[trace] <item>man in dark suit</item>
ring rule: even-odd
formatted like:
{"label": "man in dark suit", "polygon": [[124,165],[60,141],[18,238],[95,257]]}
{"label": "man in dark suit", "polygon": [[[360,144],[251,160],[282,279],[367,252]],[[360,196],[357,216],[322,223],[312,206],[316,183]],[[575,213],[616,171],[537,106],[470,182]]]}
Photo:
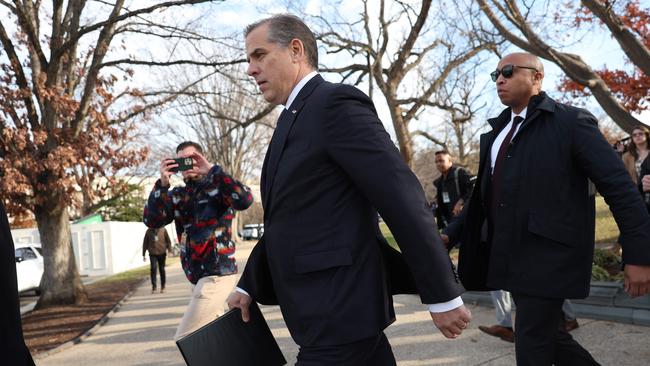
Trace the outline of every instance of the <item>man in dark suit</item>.
{"label": "man in dark suit", "polygon": [[432,182],[436,189],[436,218],[438,226],[441,229],[447,226],[450,221],[462,211],[463,206],[470,196],[473,184],[470,173],[462,167],[454,166],[452,158],[449,152],[445,150],[435,152],[435,165],[441,175]]}
{"label": "man in dark suit", "polygon": [[598,130],[597,121],[588,111],[556,102],[540,90],[545,71],[539,59],[527,53],[514,53],[503,58],[492,75],[501,102],[508,107],[497,118],[489,120],[493,130],[481,136],[478,178],[470,200],[461,215],[464,220],[455,221],[445,231],[452,243],[460,240],[459,274],[464,287],[474,290],[504,289],[511,292],[517,307],[515,327],[517,365],[596,365],[596,361],[563,329],[559,329],[562,303],[567,298],[584,298],[588,296],[594,245],[595,205],[589,186],[590,179],[609,205],[619,226],[625,266],[625,287],[631,296],[645,295],[650,291],[650,217],[645,210],[634,185],[622,162]]}
{"label": "man in dark suit", "polygon": [[[261,180],[261,188],[265,219],[265,233],[252,252],[235,293],[229,297],[229,306],[241,308],[244,320],[248,319],[248,306],[252,300],[266,304],[279,304],[290,333],[299,346],[298,365],[395,365],[395,360],[383,331],[395,318],[391,294],[409,288],[407,282],[414,282],[423,303],[429,304],[433,322],[447,338],[456,338],[472,317],[458,296],[464,291],[453,274],[452,266],[438,235],[421,186],[394,146],[377,115],[371,100],[355,87],[327,82],[317,74],[317,49],[314,35],[299,18],[289,15],[277,15],[250,25],[246,31],[246,50],[249,62],[248,72],[255,80],[267,101],[284,106],[264,161]],[[402,255],[389,249],[378,227],[377,210],[389,226],[401,248]],[[398,266],[404,258],[409,268]]]}
{"label": "man in dark suit", "polygon": [[23,366],[34,365],[34,362],[29,351],[24,342],[21,320],[17,280],[16,274],[15,253],[14,245],[4,206],[0,201],[0,245],[1,249],[0,258],[1,259],[0,266],[2,273],[0,277],[0,294],[2,294],[4,306],[0,310],[0,353],[2,356],[2,363],[8,365]]}

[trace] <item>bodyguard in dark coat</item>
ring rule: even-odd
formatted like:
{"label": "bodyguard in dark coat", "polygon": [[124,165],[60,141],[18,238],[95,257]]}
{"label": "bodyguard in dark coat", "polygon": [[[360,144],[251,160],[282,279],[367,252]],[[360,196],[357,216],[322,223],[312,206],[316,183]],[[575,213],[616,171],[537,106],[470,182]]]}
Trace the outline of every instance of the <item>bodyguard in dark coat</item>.
{"label": "bodyguard in dark coat", "polygon": [[[624,165],[598,130],[597,121],[588,111],[556,102],[540,90],[544,72],[540,60],[530,54],[516,53],[503,57],[493,75],[499,97],[508,108],[489,122],[493,129],[480,137],[480,163],[477,182],[470,200],[462,214],[464,219],[446,229],[452,243],[460,239],[459,274],[464,287],[474,290],[503,289],[511,292],[517,307],[515,338],[518,365],[586,365],[597,364],[589,354],[563,330],[558,330],[563,300],[567,298],[583,298],[588,295],[594,247],[595,205],[589,186],[591,180],[609,205],[619,226],[625,266],[626,288],[632,297],[650,292],[650,218]],[[519,116],[525,118],[518,126]]]}
{"label": "bodyguard in dark coat", "polygon": [[[244,317],[251,300],[279,304],[290,333],[299,346],[297,365],[394,365],[395,361],[383,331],[395,318],[391,294],[413,277],[423,303],[443,306],[430,311],[434,322],[446,337],[455,338],[471,319],[459,296],[464,291],[454,276],[451,263],[437,232],[421,186],[401,157],[377,116],[371,99],[354,87],[326,82],[317,73],[317,50],[314,35],[297,17],[281,15],[255,23],[247,29],[246,44],[250,75],[254,77],[266,100],[272,103],[285,105],[268,150],[262,171],[261,188],[265,219],[265,234],[251,254],[238,286],[251,297],[236,292],[229,300],[230,307],[241,307]],[[395,252],[391,254],[378,228],[377,210],[389,225],[400,246],[408,268],[401,272]]]}
{"label": "bodyguard in dark coat", "polygon": [[34,362],[24,342],[21,321],[20,309],[16,271],[14,243],[12,237],[4,206],[0,202],[0,266],[1,270],[0,283],[0,293],[3,298],[3,305],[0,309],[0,348],[0,354],[2,358],[2,364],[20,366],[33,366]]}

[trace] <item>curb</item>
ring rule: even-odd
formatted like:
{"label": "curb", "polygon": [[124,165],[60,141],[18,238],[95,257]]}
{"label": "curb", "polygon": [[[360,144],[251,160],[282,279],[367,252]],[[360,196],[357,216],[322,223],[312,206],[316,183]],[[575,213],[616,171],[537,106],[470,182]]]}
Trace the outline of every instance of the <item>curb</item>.
{"label": "curb", "polygon": [[121,307],[142,285],[146,278],[143,278],[138,284],[119,301],[117,302],[115,306],[100,318],[96,324],[88,330],[69,341],[49,350],[31,355],[35,359],[42,359],[54,354],[58,353],[84,341],[87,338],[93,334],[110,319],[112,315],[118,311]]}

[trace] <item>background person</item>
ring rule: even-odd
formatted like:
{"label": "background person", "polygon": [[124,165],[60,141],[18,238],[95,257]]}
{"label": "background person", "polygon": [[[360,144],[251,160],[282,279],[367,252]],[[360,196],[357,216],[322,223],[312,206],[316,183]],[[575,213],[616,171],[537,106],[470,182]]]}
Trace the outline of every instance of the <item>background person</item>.
{"label": "background person", "polygon": [[641,168],[642,164],[647,160],[650,150],[650,130],[644,126],[636,126],[633,130],[631,136],[631,141],[628,145],[627,150],[622,157],[626,168],[635,184],[640,184]]}
{"label": "background person", "polygon": [[167,232],[164,227],[160,228],[148,228],[144,237],[142,251],[143,261],[145,261],[145,254],[148,250],[150,259],[150,276],[152,287],[152,294],[156,292],[157,287],[156,278],[158,269],[160,272],[161,287],[160,292],[163,293],[165,288],[166,280],[165,268],[166,254],[167,252],[171,252],[171,241]]}
{"label": "background person", "polygon": [[443,150],[435,152],[435,164],[437,169],[442,175],[432,182],[436,188],[436,199],[437,207],[435,212],[438,225],[440,229],[444,228],[451,220],[461,212],[465,201],[469,198],[473,186],[470,173],[465,169],[460,167],[454,166],[452,157],[448,151]]}
{"label": "background person", "polygon": [[[453,274],[451,262],[443,247],[420,183],[405,163],[376,114],[372,101],[354,86],[326,82],[316,71],[318,66],[317,44],[313,32],[298,18],[291,15],[277,15],[249,25],[246,30],[246,51],[249,63],[248,74],[254,78],[268,103],[284,105],[266,155],[261,178],[261,190],[264,209],[264,236],[253,249],[238,285],[240,290],[231,294],[228,304],[241,309],[244,320],[248,320],[248,306],[253,301],[279,305],[291,336],[300,347],[297,359],[297,366],[330,365],[395,365],[395,359],[383,330],[396,319],[391,294],[403,290],[418,291],[424,304],[434,304],[429,309],[434,323],[447,338],[456,338],[472,318],[459,296],[464,291]],[[389,226],[402,250],[403,256],[389,247],[379,230],[377,211]]]}
{"label": "background person", "polygon": [[517,308],[515,323],[515,346],[518,365],[594,365],[598,362],[560,326],[563,299],[588,297],[594,247],[595,201],[589,190],[590,179],[608,203],[619,228],[625,266],[625,289],[633,298],[650,292],[650,217],[639,199],[639,194],[621,160],[599,131],[596,118],[586,110],[558,103],[540,90],[544,74],[543,65],[537,57],[526,53],[513,53],[502,58],[492,75],[500,101],[507,107],[497,118],[488,120],[493,130],[480,136],[480,162],[476,187],[462,214],[464,225],[452,223],[446,230],[452,243],[460,241],[459,275],[466,289],[479,290],[503,289],[511,292]]}
{"label": "background person", "polygon": [[219,221],[229,209],[244,210],[252,204],[253,197],[249,188],[224,172],[220,166],[210,164],[202,154],[203,150],[198,143],[187,141],[177,145],[177,158],[191,157],[194,163],[192,169],[181,172],[186,186],[175,187],[170,190],[169,178],[178,165],[171,159],[164,159],[159,166],[161,175],[150,194],[144,210],[144,222],[148,227],[160,228],[174,221],[181,248],[181,263],[187,278],[194,285],[190,302],[174,336],[176,340],[206,324],[220,314],[224,307],[227,291],[222,291],[222,287],[233,288],[235,283],[237,268],[234,256],[234,245],[231,252],[224,255],[219,253],[219,236],[223,239],[224,231],[219,225]]}

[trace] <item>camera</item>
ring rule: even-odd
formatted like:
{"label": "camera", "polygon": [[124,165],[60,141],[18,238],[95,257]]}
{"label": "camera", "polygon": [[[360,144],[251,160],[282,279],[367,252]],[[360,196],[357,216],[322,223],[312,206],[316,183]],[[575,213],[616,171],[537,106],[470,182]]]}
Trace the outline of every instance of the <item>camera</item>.
{"label": "camera", "polygon": [[622,151],[621,152],[625,150],[627,144],[631,138],[630,137],[626,137],[624,138],[619,140],[615,142],[612,146],[612,148],[618,151]]}
{"label": "camera", "polygon": [[170,169],[171,172],[176,172],[189,170],[193,168],[193,159],[189,157],[184,157],[186,158],[179,158],[173,159],[174,161],[178,166]]}

